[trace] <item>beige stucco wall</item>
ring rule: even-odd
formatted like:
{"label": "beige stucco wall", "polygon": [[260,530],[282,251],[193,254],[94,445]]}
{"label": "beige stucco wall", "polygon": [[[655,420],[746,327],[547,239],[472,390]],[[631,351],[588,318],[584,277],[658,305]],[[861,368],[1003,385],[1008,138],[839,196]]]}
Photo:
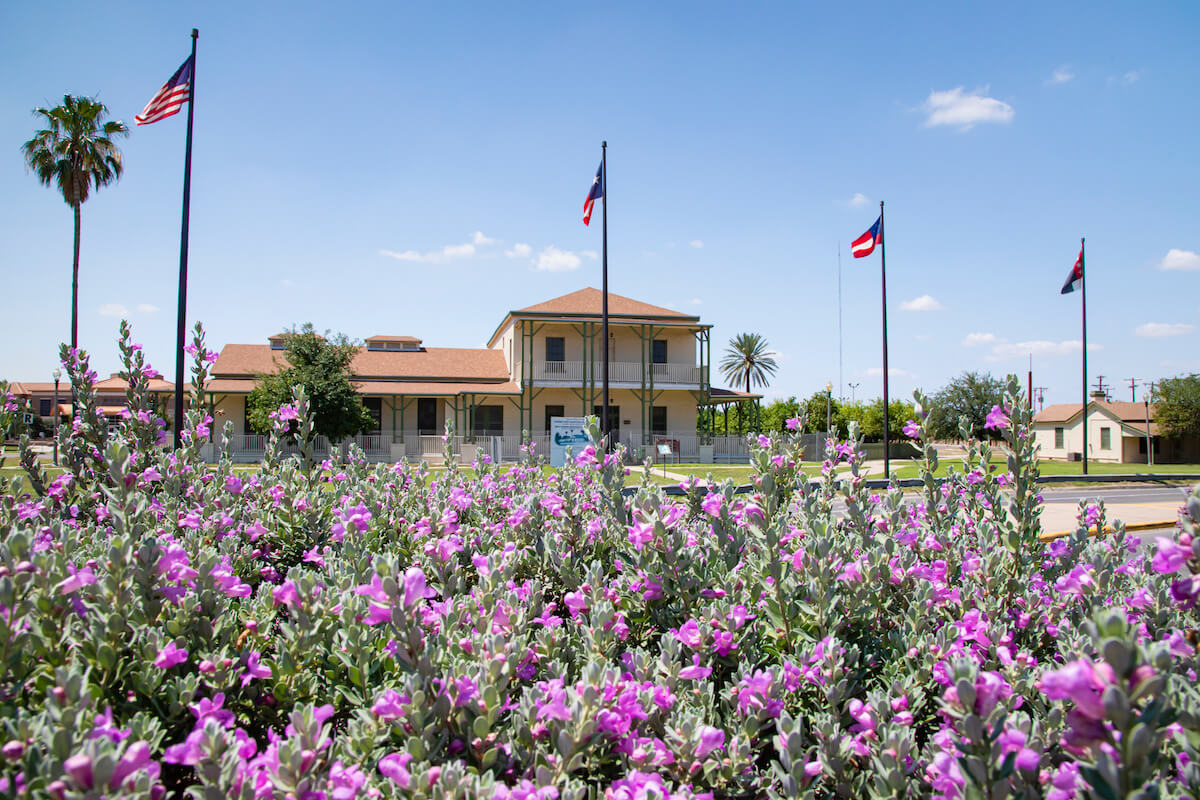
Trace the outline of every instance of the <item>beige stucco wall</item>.
{"label": "beige stucco wall", "polygon": [[[1100,408],[1090,408],[1088,418],[1088,461],[1120,463],[1131,463],[1127,448],[1122,439],[1132,442],[1132,463],[1145,462],[1145,457],[1139,454],[1136,438],[1123,437],[1122,424]],[[1036,440],[1040,447],[1041,458],[1067,460],[1071,452],[1082,453],[1083,445],[1083,428],[1080,417],[1076,417],[1073,421],[1057,423],[1037,423],[1034,427]],[[1055,430],[1058,426],[1064,428],[1064,448],[1055,448]],[[1109,429],[1110,445],[1108,449],[1101,448],[1103,428]]]}

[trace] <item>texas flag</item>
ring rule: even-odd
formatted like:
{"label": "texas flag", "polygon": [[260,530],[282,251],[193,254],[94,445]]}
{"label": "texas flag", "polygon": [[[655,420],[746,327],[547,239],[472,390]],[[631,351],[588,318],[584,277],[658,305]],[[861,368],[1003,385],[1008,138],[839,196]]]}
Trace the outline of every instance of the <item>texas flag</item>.
{"label": "texas flag", "polygon": [[871,254],[877,244],[882,244],[883,239],[882,228],[882,215],[867,231],[851,243],[851,252],[855,258],[859,258],[867,256]]}
{"label": "texas flag", "polygon": [[1073,292],[1081,288],[1084,275],[1084,257],[1082,249],[1068,277],[1061,290],[1060,294],[1065,294]]}
{"label": "texas flag", "polygon": [[589,225],[595,201],[604,197],[605,192],[603,170],[604,166],[603,161],[598,169],[585,201],[583,221],[585,226]]}

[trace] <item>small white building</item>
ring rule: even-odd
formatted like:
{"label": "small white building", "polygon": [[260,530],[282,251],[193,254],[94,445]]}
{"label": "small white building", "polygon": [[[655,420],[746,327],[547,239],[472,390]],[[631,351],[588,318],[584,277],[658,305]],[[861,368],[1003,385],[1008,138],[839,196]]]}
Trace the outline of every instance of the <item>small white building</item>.
{"label": "small white building", "polygon": [[[1163,437],[1155,420],[1155,405],[1151,403],[1108,401],[1102,398],[1092,397],[1087,406],[1087,457],[1089,461],[1119,463],[1148,463],[1147,425],[1149,429],[1149,446],[1152,450],[1155,463],[1177,463],[1196,460],[1198,447],[1193,438]],[[1049,406],[1034,416],[1033,430],[1042,458],[1060,460],[1081,460],[1083,451],[1083,415],[1081,404],[1057,404]]]}

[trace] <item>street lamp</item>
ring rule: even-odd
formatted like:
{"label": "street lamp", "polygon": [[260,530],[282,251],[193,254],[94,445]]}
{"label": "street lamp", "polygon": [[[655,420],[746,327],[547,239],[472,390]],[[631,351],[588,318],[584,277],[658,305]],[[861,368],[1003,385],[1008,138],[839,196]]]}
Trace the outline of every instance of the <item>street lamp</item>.
{"label": "street lamp", "polygon": [[855,389],[861,384],[859,383],[849,383],[847,384],[851,391],[851,402],[852,406],[855,403],[854,394]]}
{"label": "street lamp", "polygon": [[53,434],[54,440],[54,464],[57,468],[59,464],[58,449],[58,427],[59,423],[58,394],[59,384],[62,372],[60,368],[56,368],[53,372],[54,384],[54,397],[53,402],[54,424]]}
{"label": "street lamp", "polygon": [[827,424],[826,431],[827,435],[831,435],[831,401],[832,383],[827,381]]}

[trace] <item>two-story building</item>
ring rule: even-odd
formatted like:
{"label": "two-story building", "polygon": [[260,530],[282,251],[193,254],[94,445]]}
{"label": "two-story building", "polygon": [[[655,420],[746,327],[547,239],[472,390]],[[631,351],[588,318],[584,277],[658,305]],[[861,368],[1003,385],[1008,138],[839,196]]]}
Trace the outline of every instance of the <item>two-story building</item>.
{"label": "two-story building", "polygon": [[[350,365],[356,387],[376,422],[375,430],[356,439],[371,458],[416,458],[441,456],[446,422],[453,423],[455,434],[450,446],[470,457],[478,445],[498,459],[516,459],[526,438],[545,454],[551,417],[600,415],[602,400],[601,291],[589,288],[505,314],[484,348],[429,348],[416,336],[370,335]],[[694,316],[609,293],[609,360],[610,418],[615,440],[636,452],[660,443],[671,444],[672,453],[686,461],[736,456],[744,452],[742,443],[697,430],[698,409],[716,404],[756,403],[761,396],[711,388],[711,326]],[[205,387],[220,431],[225,420],[234,422],[235,452],[243,459],[260,456],[265,439],[250,428],[245,401],[258,376],[285,365],[286,335],[278,335],[265,344],[231,344],[224,346]]]}

